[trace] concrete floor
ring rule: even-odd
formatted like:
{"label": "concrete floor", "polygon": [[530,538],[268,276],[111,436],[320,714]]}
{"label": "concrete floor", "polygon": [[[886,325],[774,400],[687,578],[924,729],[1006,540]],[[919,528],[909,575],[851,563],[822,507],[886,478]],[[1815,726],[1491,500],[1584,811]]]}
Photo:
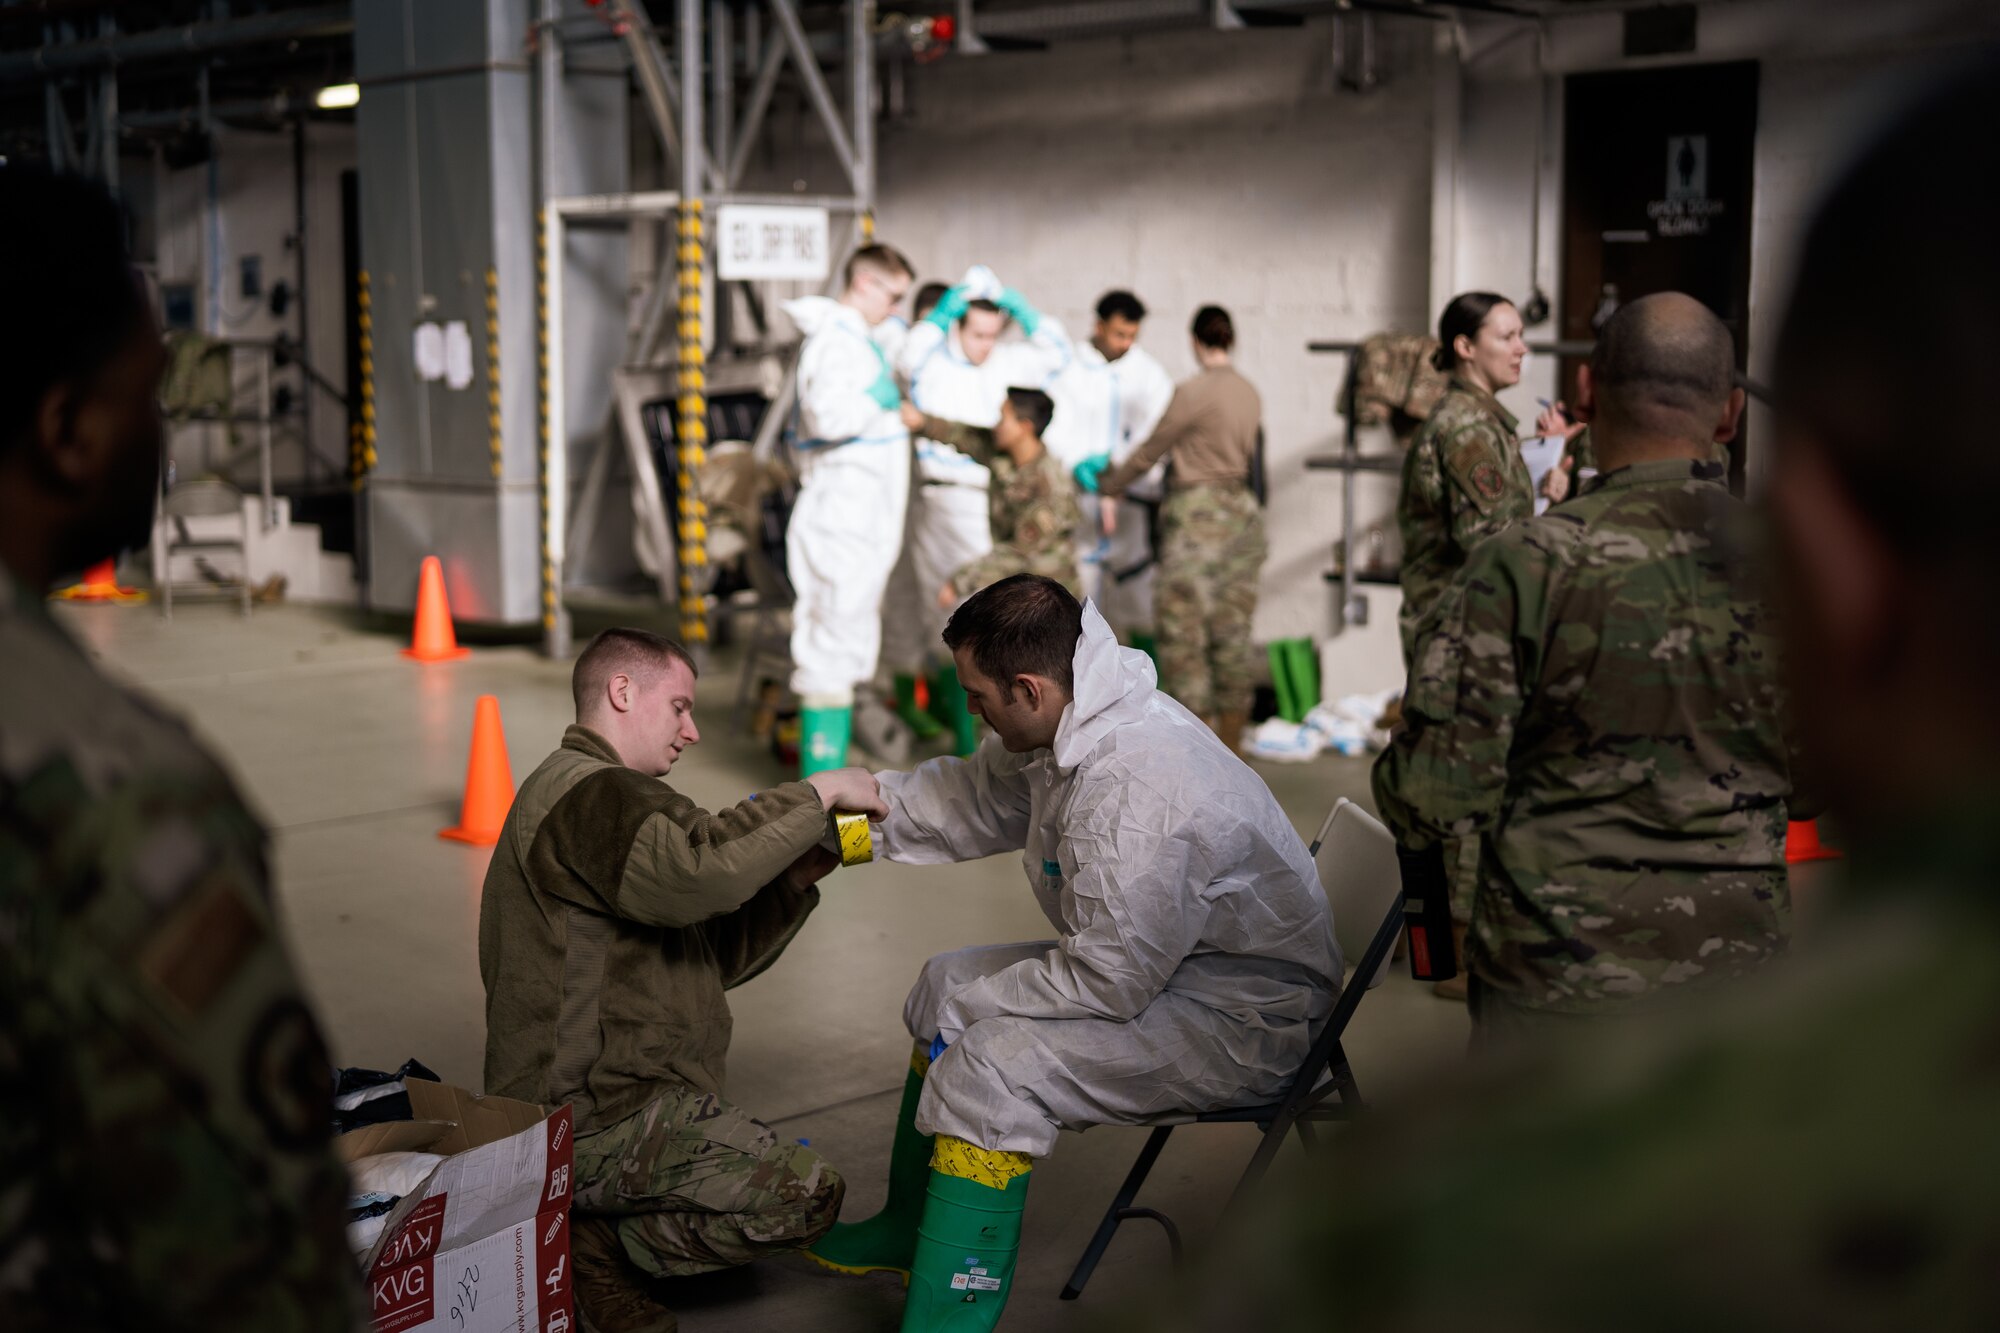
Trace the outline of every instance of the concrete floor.
{"label": "concrete floor", "polygon": [[[273,833],[278,900],[293,947],[338,1062],[388,1069],[415,1055],[452,1083],[480,1087],[484,1025],[476,942],[479,893],[489,853],[435,836],[456,819],[476,695],[498,696],[517,779],[554,747],[571,718],[568,663],[549,663],[527,647],[483,647],[461,662],[420,666],[399,656],[400,639],[350,613],[280,604],[243,619],[231,606],[177,604],[171,623],[148,607],[62,606],[57,612],[114,673],[162,699],[225,759]],[[1044,937],[1050,932],[1010,856],[943,870],[879,864],[838,872],[825,883],[823,904],[778,966],[736,991],[728,1095],[787,1135],[812,1142],[848,1178],[847,1215],[864,1217],[879,1205],[909,1042],[899,1020],[905,991],[928,954],[969,944]],[[1158,1230],[1142,1223],[1124,1228],[1080,1302],[1056,1296],[1143,1139],[1142,1130],[1101,1129],[1068,1137],[1035,1171],[1009,1328],[1087,1327],[1168,1272],[1167,1248]],[[666,1294],[691,1332],[799,1327],[837,1331],[894,1328],[902,1297],[894,1280],[838,1278],[794,1257],[670,1286]],[[1400,969],[1360,1007],[1346,1046],[1368,1095],[1390,1094],[1464,1048],[1465,1009],[1437,999]],[[1140,1202],[1168,1211],[1199,1245],[1253,1147],[1254,1129],[1230,1126],[1182,1130],[1163,1155]],[[786,778],[773,758],[729,727],[735,663],[723,653],[702,680],[697,702],[706,737],[672,775],[677,788],[711,809]],[[1366,762],[1329,756],[1309,764],[1259,766],[1296,826],[1309,838],[1332,801],[1343,794],[1368,806]],[[672,630],[656,605],[579,608],[576,640],[614,622]]]}

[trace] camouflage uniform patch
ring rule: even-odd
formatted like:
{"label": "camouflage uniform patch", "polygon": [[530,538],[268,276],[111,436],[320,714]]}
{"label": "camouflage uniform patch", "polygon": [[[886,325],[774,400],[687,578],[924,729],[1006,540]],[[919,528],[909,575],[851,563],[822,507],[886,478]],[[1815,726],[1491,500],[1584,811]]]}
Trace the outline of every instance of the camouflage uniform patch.
{"label": "camouflage uniform patch", "polygon": [[627,1119],[576,1140],[577,1209],[616,1218],[625,1253],[644,1270],[659,1276],[682,1276],[742,1265],[767,1254],[806,1247],[824,1235],[836,1219],[845,1188],[841,1177],[815,1153],[800,1144],[780,1142],[773,1131],[716,1094],[683,1088],[669,1090]]}
{"label": "camouflage uniform patch", "polygon": [[1196,486],[1170,492],[1162,508],[1162,535],[1155,598],[1161,688],[1199,717],[1249,710],[1253,688],[1251,634],[1266,543],[1262,513],[1251,491],[1241,486]]}
{"label": "camouflage uniform patch", "polygon": [[1774,628],[1754,570],[1735,545],[1743,508],[1724,489],[1719,464],[1672,461],[1633,466],[1603,477],[1583,495],[1480,544],[1428,622],[1403,706],[1406,725],[1375,767],[1374,790],[1384,819],[1407,846],[1476,838],[1481,851],[1469,949],[1473,972],[1517,1003],[1570,1012],[1592,1012],[1642,995],[1746,974],[1785,948],[1790,929],[1784,842],[1794,763],[1784,724]]}

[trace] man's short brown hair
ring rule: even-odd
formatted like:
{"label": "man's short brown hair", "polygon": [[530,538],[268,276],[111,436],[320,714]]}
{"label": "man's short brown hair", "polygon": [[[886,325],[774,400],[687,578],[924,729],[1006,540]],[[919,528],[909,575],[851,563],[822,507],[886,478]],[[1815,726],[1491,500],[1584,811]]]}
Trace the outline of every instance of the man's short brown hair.
{"label": "man's short brown hair", "polygon": [[579,656],[573,669],[572,688],[575,707],[580,717],[588,702],[601,696],[609,679],[618,674],[633,676],[667,669],[674,661],[685,665],[691,676],[698,676],[698,668],[689,652],[676,640],[647,630],[629,627],[612,627],[597,634]]}
{"label": "man's short brown hair", "polygon": [[886,244],[876,243],[859,248],[847,261],[843,275],[845,285],[852,287],[859,272],[866,270],[890,276],[914,277],[914,266],[899,250]]}

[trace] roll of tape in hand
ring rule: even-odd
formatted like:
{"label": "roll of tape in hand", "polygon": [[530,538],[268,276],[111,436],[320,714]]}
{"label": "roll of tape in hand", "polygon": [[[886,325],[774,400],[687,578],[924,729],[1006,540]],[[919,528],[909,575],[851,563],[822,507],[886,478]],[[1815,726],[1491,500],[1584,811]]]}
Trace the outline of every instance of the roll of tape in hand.
{"label": "roll of tape in hand", "polygon": [[872,837],[867,815],[859,813],[837,813],[835,818],[841,861],[844,866],[854,866],[873,861]]}

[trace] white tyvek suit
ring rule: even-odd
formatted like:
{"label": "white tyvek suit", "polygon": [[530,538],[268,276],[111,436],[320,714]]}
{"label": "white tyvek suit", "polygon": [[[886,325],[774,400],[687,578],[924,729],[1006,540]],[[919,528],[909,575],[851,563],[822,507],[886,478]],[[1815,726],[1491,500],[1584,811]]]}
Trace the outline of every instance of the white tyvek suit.
{"label": "white tyvek suit", "polygon": [[[1072,365],[1055,383],[1057,409],[1045,443],[1069,468],[1096,454],[1108,454],[1114,463],[1123,461],[1151,435],[1173,397],[1173,379],[1144,348],[1135,345],[1116,361],[1107,361],[1090,341],[1077,344]],[[1112,574],[1139,566],[1148,556],[1147,510],[1131,496],[1157,501],[1162,497],[1166,463],[1162,461],[1135,483],[1118,502],[1116,531],[1107,537],[1102,531],[1099,505],[1087,501],[1083,506],[1085,521],[1078,534],[1080,571],[1087,596],[1098,602],[1109,623],[1119,631],[1152,627],[1153,568],[1120,584]]]}
{"label": "white tyvek suit", "polygon": [[[824,297],[807,297],[785,303],[784,309],[806,336],[798,367],[799,432],[796,447],[801,487],[787,533],[787,568],[796,595],[791,650],[794,663],[793,688],[800,696],[835,702],[851,701],[855,685],[872,679],[878,661],[883,595],[900,549],[910,477],[909,436],[895,408],[883,408],[867,390],[889,372],[889,358],[858,311]],[[904,332],[897,321],[883,325],[884,336],[898,338]]]}
{"label": "white tyvek suit", "polygon": [[[912,500],[905,568],[898,568],[886,634],[886,657],[895,666],[916,669],[937,646],[947,614],[936,606],[937,592],[959,569],[990,552],[989,470],[947,445],[921,438],[915,440],[918,489]],[[1043,315],[1032,338],[999,342],[984,363],[974,366],[963,356],[955,325],[947,330],[928,320],[916,322],[904,340],[897,364],[909,383],[911,401],[920,409],[939,418],[982,426],[996,425],[1008,387],[1050,388],[1073,356],[1070,341],[1059,320]]]}
{"label": "white tyvek suit", "polygon": [[887,860],[942,865],[1021,848],[1030,886],[1060,939],[959,951],[930,959],[906,1002],[905,1023],[919,1041],[941,1034],[952,1044],[930,1067],[916,1121],[921,1132],[951,1134],[987,1148],[1047,1155],[1061,1128],[1142,1123],[1275,1099],[1290,1084],[1336,997],[1342,965],[1328,903],[1306,848],[1263,781],[1182,706],[1157,690],[1149,658],[1118,646],[1102,616],[1088,603],[1075,658],[1075,693],[1051,749],[1011,755],[992,737],[971,760],[933,759],[912,772],[878,774],[891,813],[876,831]]}

